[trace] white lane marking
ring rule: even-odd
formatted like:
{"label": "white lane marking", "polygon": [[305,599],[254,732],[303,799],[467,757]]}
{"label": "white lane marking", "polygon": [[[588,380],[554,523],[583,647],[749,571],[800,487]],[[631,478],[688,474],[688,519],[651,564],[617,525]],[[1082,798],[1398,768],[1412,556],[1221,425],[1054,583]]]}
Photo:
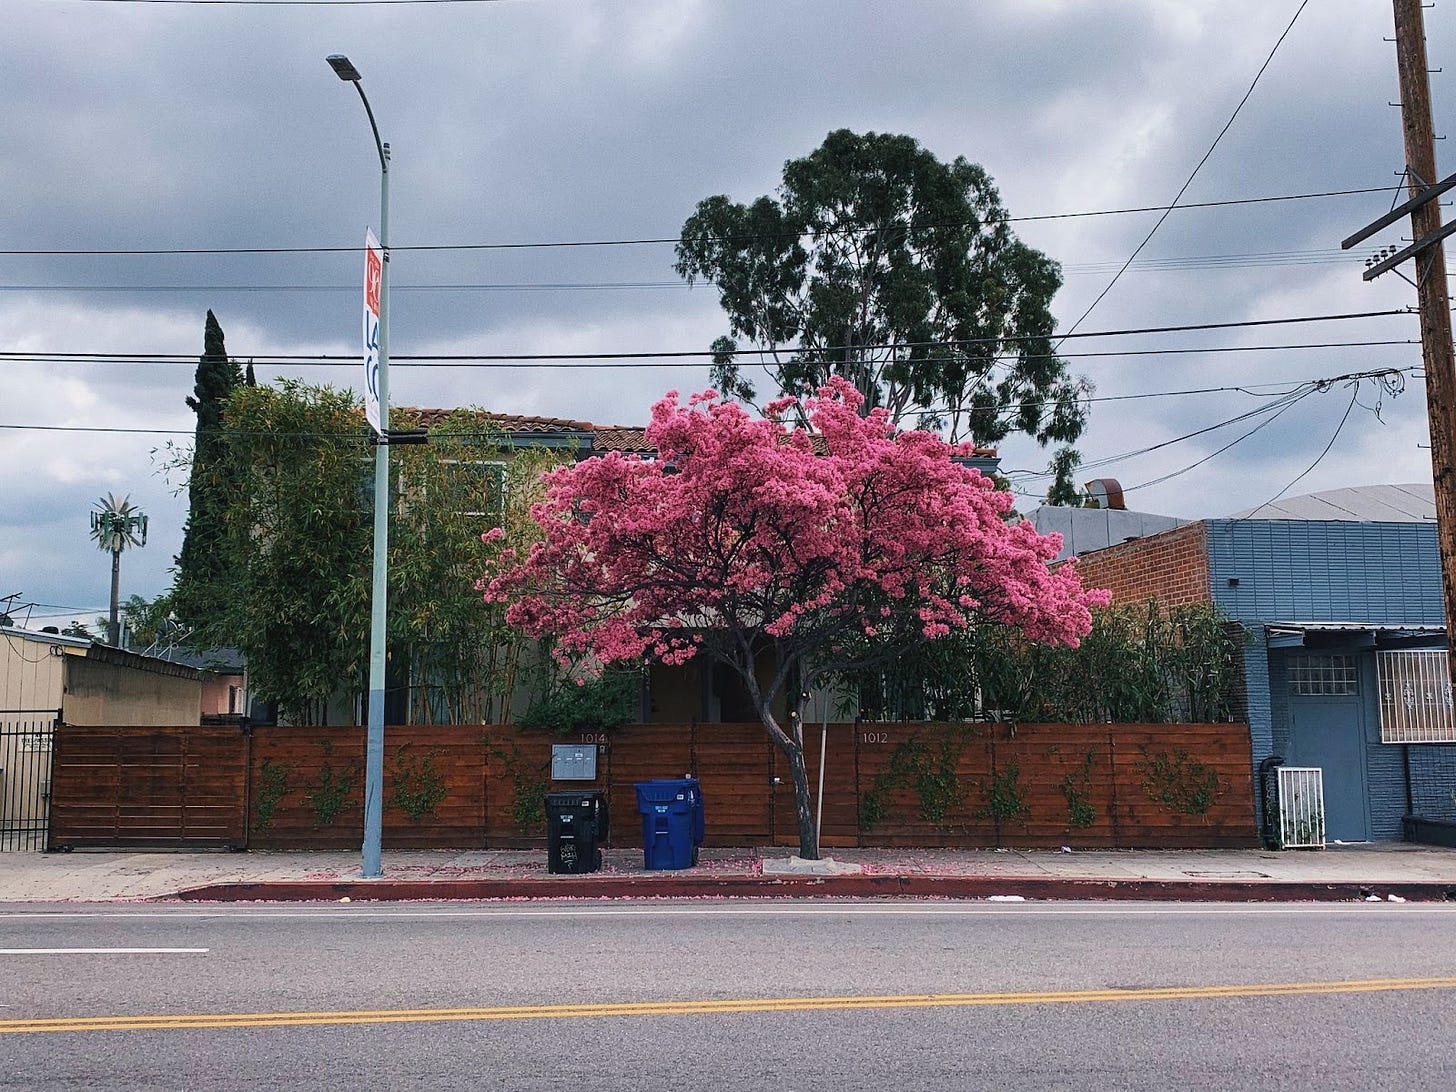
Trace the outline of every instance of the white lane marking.
{"label": "white lane marking", "polygon": [[73,947],[71,948],[0,948],[0,955],[67,955],[74,954],[97,955],[130,954],[202,954],[210,952],[210,948],[142,947],[110,948],[89,948]]}
{"label": "white lane marking", "polygon": [[744,907],[683,906],[673,907],[627,906],[618,907],[598,906],[551,909],[522,909],[495,907],[473,909],[393,908],[358,903],[347,909],[327,904],[305,909],[285,909],[256,904],[245,910],[179,908],[175,910],[0,911],[0,919],[55,920],[78,918],[199,920],[276,918],[281,919],[517,918],[634,917],[738,917],[861,916],[906,917],[1044,916],[1099,917],[1344,915],[1401,914],[1456,914],[1456,904],[1374,904],[1172,905],[1156,907],[1052,906],[1035,902],[1010,906],[985,904],[937,907],[886,907],[869,905]]}

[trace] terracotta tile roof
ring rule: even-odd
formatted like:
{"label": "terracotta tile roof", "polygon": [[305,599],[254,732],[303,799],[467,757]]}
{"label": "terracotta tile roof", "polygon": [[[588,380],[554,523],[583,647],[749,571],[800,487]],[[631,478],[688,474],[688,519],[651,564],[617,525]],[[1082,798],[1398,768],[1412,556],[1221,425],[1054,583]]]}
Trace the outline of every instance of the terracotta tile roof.
{"label": "terracotta tile roof", "polygon": [[[656,450],[645,441],[645,426],[597,425],[586,421],[540,416],[491,413],[487,411],[475,411],[481,420],[489,421],[505,432],[516,434],[578,432],[591,434],[591,449],[596,452],[649,453]],[[402,412],[418,417],[420,424],[427,427],[438,425],[459,410],[400,407]],[[996,448],[977,447],[974,452],[977,457],[996,458]],[[816,450],[823,454],[824,444],[822,437],[815,436],[814,441]]]}
{"label": "terracotta tile roof", "polygon": [[[551,417],[493,413],[486,411],[473,411],[481,420],[490,421],[503,430],[510,432],[553,432],[570,431],[593,432],[599,427],[589,422]],[[421,425],[431,427],[442,423],[452,415],[461,411],[457,409],[400,407],[400,411],[418,417]]]}

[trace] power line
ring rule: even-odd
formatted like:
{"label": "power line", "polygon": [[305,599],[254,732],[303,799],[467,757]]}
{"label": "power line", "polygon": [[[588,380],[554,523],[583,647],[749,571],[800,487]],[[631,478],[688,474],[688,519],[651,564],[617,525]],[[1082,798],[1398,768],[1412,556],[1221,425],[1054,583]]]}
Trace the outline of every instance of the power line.
{"label": "power line", "polygon": [[1359,391],[1358,384],[1352,390],[1350,402],[1327,444],[1311,464],[1274,495],[1257,507],[1256,510],[1274,502],[1283,497],[1296,484],[1314,470],[1330,451],[1341,433],[1355,406]]}
{"label": "power line", "polygon": [[[1382,368],[1336,376],[1278,383],[1230,385],[1087,397],[1086,402],[1117,402],[1226,393],[1237,393],[1256,398],[1273,398],[1277,401],[1180,437],[1133,451],[1083,464],[1082,469],[1094,468],[1141,455],[1275,409],[1291,398],[1296,400],[1337,383],[1368,378],[1382,378],[1416,373],[1418,369],[1412,366],[1403,368]],[[31,423],[0,423],[0,430],[160,436],[164,435],[195,436],[196,429],[135,428],[107,426],[42,425]],[[338,433],[222,430],[213,430],[213,435],[316,439],[347,439],[364,436],[364,430]],[[510,430],[503,425],[498,432],[451,431],[450,437],[460,439],[497,439]],[[1044,407],[1053,403],[1043,401],[1027,401],[1006,406],[1008,413],[1031,407]],[[1013,472],[1027,478],[1048,477],[1044,472]],[[1259,391],[1259,387],[1278,387],[1267,392]]]}
{"label": "power line", "polygon": [[[717,354],[710,350],[518,354],[392,354],[391,363],[399,362],[404,366],[472,366],[509,363],[532,364],[547,362],[556,367],[566,361],[687,361],[711,359]],[[1374,318],[1409,316],[1415,312],[1410,307],[1377,311],[1353,312],[1225,322],[1200,323],[1068,333],[1062,339],[1085,339],[1252,328]],[[23,352],[0,351],[0,363],[129,363],[195,365],[197,357],[191,354],[151,353]],[[857,351],[901,350],[918,348],[953,349],[1048,339],[1042,335],[995,337],[925,342],[897,342],[869,345],[825,347],[823,353],[852,347]],[[355,354],[293,354],[248,356],[235,353],[234,359],[264,366],[343,365],[358,363]]]}
{"label": "power line", "polygon": [[[133,293],[359,293],[357,284],[113,284],[26,284],[0,284],[0,292]],[[1186,256],[1148,259],[1133,264],[1134,272],[1162,272],[1355,263],[1359,258],[1336,250]],[[687,280],[668,280],[528,282],[488,282],[393,284],[391,292],[503,292],[692,289]],[[1098,274],[1117,267],[1110,263],[1063,265],[1063,274],[1076,276]]]}
{"label": "power line", "polygon": [[[1261,417],[1265,419],[1233,440],[1186,466],[1141,483],[1124,487],[1124,493],[1160,484],[1189,472],[1223,453],[1270,425],[1290,409],[1312,394],[1326,392],[1337,384],[1348,383],[1353,386],[1352,403],[1326,448],[1310,467],[1288,484],[1274,500],[1312,470],[1330,449],[1348,417],[1358,394],[1358,383],[1367,378],[1385,384],[1386,389],[1397,395],[1404,389],[1404,375],[1415,372],[1415,368],[1372,370],[1307,381],[1293,388],[1270,403],[1170,439],[1116,455],[1108,456],[1080,465],[1079,470],[1093,470],[1127,461],[1230,426]],[[1052,474],[1045,471],[1009,471],[1006,476],[1025,481],[1051,478]]]}
{"label": "power line", "polygon": [[[1237,199],[1227,199],[1172,205],[1144,206],[1035,215],[1003,217],[986,223],[1012,223],[1178,211],[1327,198],[1399,191],[1399,187],[1385,186],[1354,188]],[[341,246],[195,248],[77,248],[0,249],[0,256],[154,256],[311,254],[320,253],[358,254],[361,248],[357,245]],[[659,237],[496,243],[391,245],[391,252],[480,251],[667,245],[677,245],[681,236]],[[731,237],[745,241],[772,236],[746,235]]]}
{"label": "power line", "polygon": [[505,2],[505,0],[70,0],[79,3],[102,4],[210,6],[268,7],[334,7],[479,4]]}
{"label": "power line", "polygon": [[[1138,350],[1122,349],[1051,354],[1031,354],[1022,359],[1045,359],[1052,354],[1067,359],[1135,358],[1186,355],[1206,355],[1215,356],[1242,353],[1409,346],[1420,345],[1419,339],[1408,338],[1196,347],[1170,347]],[[196,357],[162,358],[141,354],[70,354],[38,352],[0,352],[0,364],[107,364],[117,366],[191,366]],[[414,367],[551,368],[560,370],[617,368],[623,365],[617,361],[575,361],[552,358],[535,361],[495,361],[475,358],[434,364],[432,356],[409,357],[402,366]],[[234,357],[238,363],[250,363],[257,367],[347,367],[358,363],[357,357],[331,357],[327,359],[274,357]],[[695,367],[700,365],[672,360],[636,362],[632,367],[645,368]],[[924,359],[934,361],[946,358],[932,356]]]}
{"label": "power line", "polygon": [[1222,447],[1184,467],[1156,478],[1125,488],[1124,492],[1146,488],[1162,483],[1187,473],[1229,450],[1233,447],[1272,424],[1280,417],[1300,401],[1304,395],[1281,406],[1269,417]]}
{"label": "power line", "polygon": [[1302,0],[1288,25],[1275,43],[1244,95],[1236,106],[1228,120],[1190,173],[1173,200],[1119,270],[1071,327],[1069,333],[1075,331],[1108,294],[1143,249],[1166,220],[1228,131],[1247,102],[1284,41],[1310,0]]}

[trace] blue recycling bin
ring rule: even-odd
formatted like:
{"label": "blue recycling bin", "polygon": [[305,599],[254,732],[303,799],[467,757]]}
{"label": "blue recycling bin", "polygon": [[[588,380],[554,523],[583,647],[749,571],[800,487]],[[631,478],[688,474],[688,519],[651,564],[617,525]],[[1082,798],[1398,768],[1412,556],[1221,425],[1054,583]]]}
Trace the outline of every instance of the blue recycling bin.
{"label": "blue recycling bin", "polygon": [[639,810],[643,821],[644,867],[649,870],[686,869],[697,863],[698,849],[704,835],[704,813],[701,789],[696,778],[658,779],[635,784]]}

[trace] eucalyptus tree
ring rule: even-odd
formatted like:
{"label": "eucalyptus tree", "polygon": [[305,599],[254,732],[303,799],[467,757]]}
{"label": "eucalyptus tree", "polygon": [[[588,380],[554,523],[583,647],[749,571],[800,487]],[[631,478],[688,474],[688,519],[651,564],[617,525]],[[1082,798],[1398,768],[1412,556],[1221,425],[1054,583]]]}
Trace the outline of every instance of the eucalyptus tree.
{"label": "eucalyptus tree", "polygon": [[[1051,303],[1062,282],[1058,263],[1016,238],[991,176],[962,157],[945,164],[908,136],[837,130],[807,157],[786,162],[778,192],[741,205],[723,194],[702,200],[685,223],[676,249],[678,274],[715,285],[731,331],[713,343],[715,385],[727,395],[752,403],[760,393],[746,372],[761,367],[775,396],[819,389],[832,375],[850,379],[864,397],[863,413],[883,406],[897,425],[941,430],[951,442],[995,443],[1018,431],[1045,445],[1074,443],[1085,426],[1087,381],[1072,376],[1054,348]],[[1078,460],[1065,448],[1052,467],[1064,489]]]}

